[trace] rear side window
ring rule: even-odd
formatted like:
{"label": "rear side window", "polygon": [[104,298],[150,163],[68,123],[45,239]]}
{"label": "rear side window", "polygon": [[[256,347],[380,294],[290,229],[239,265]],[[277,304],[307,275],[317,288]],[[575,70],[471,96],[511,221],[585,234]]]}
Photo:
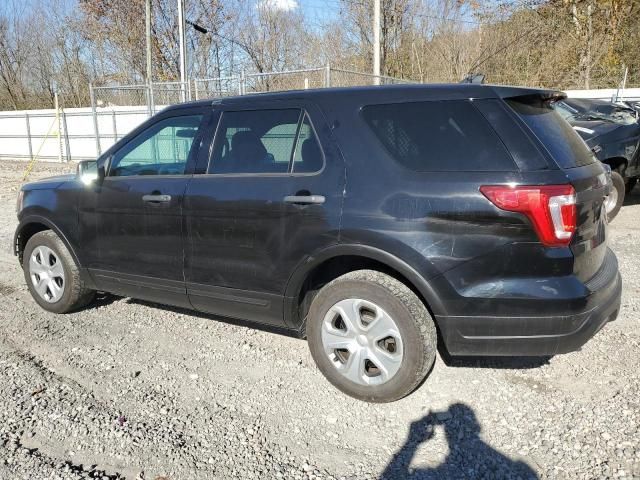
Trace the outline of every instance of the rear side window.
{"label": "rear side window", "polygon": [[538,97],[523,97],[505,100],[507,103],[526,124],[539,140],[546,148],[561,168],[569,168],[578,167],[590,164],[597,161],[585,143],[558,111],[553,109],[550,102]]}
{"label": "rear side window", "polygon": [[407,168],[417,171],[511,171],[516,169],[515,164],[497,135],[479,111],[468,101],[437,101],[370,105],[363,108],[363,117],[375,135],[393,158]]}

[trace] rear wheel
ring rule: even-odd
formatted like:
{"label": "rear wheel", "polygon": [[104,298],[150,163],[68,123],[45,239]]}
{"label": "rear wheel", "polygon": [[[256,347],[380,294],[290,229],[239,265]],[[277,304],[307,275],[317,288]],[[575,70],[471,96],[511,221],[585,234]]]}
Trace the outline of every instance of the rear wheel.
{"label": "rear wheel", "polygon": [[437,337],[434,323],[423,303],[407,286],[390,276],[371,270],[360,270],[343,275],[323,287],[315,297],[310,307],[307,319],[307,334],[311,353],[319,369],[332,384],[345,393],[358,399],[373,402],[390,402],[400,399],[413,391],[423,382],[435,360]]}
{"label": "rear wheel", "polygon": [[623,177],[616,171],[611,171],[611,178],[613,186],[613,189],[605,199],[605,206],[609,221],[612,221],[617,215],[621,207],[624,200],[626,187]]}
{"label": "rear wheel", "polygon": [[26,245],[23,256],[23,267],[26,283],[33,298],[43,309],[56,313],[66,313],[78,309],[87,304],[93,299],[95,292],[85,287],[81,279],[80,272],[65,245],[53,231],[48,230],[36,233],[29,240]]}

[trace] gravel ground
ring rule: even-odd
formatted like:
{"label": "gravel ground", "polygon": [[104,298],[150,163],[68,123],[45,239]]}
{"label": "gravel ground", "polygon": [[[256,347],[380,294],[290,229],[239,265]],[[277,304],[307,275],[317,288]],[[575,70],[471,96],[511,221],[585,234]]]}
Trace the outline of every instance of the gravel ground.
{"label": "gravel ground", "polygon": [[[438,360],[429,379],[416,393],[394,404],[372,405],[354,400],[333,389],[315,368],[304,341],[217,322],[216,318],[107,295],[82,312],[60,316],[44,312],[31,300],[10,245],[16,223],[14,205],[25,164],[2,161],[0,169],[0,479],[26,478],[180,479],[227,478],[295,479],[432,478],[640,478],[640,348],[639,320],[640,257],[639,244],[640,189],[636,190],[611,226],[610,243],[617,254],[625,282],[621,315],[578,352],[539,360],[512,359]],[[38,164],[31,178],[60,173],[69,166]]]}

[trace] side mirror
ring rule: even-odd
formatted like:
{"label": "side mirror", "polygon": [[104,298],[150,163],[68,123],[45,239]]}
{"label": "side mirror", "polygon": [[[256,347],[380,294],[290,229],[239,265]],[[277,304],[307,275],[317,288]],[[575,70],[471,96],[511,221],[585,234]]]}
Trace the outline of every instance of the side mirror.
{"label": "side mirror", "polygon": [[86,160],[78,162],[77,171],[77,177],[84,185],[89,185],[99,180],[99,171],[97,161],[93,160]]}

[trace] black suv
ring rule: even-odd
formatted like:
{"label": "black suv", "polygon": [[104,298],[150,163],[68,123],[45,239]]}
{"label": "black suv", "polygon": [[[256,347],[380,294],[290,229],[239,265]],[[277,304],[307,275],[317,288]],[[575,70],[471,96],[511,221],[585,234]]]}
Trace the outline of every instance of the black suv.
{"label": "black suv", "polygon": [[14,241],[32,297],[46,310],[63,313],[88,305],[96,290],[198,310],[306,337],[315,361],[328,380],[348,395],[374,402],[394,401],[410,393],[425,379],[434,362],[438,343],[450,355],[550,355],[576,350],[619,313],[621,286],[616,257],[606,245],[607,217],[602,203],[608,189],[605,171],[570,125],[549,105],[564,96],[557,91],[471,85],[365,87],[265,94],[171,106],[147,121],[93,162],[80,163],[78,175],[53,178],[23,186],[18,199],[19,226]]}

